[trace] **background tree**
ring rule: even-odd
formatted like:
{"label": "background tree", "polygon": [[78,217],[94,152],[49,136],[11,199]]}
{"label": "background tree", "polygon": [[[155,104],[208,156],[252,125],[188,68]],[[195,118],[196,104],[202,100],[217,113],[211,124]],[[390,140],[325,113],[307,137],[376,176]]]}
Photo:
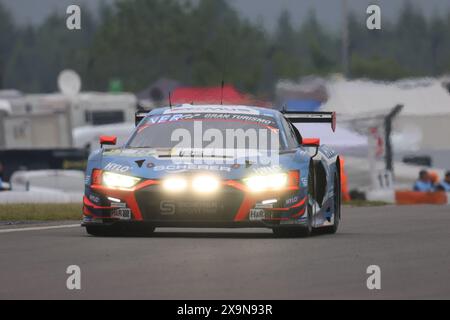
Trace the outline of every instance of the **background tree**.
{"label": "background tree", "polygon": [[10,14],[5,8],[0,1],[0,62],[0,89],[4,88],[5,74],[6,70],[8,61],[12,51],[12,48],[14,44],[14,40],[16,36],[16,30]]}
{"label": "background tree", "polygon": [[61,70],[68,68],[77,70],[83,76],[87,75],[87,65],[88,49],[92,42],[92,38],[95,31],[95,25],[90,15],[87,11],[83,16],[83,32],[79,31],[69,31],[65,26],[66,20],[65,16],[60,16],[56,14],[51,15],[36,29],[29,26],[25,28],[18,33],[16,42],[9,59],[8,67],[6,71],[6,84],[10,87],[17,87],[26,92],[54,92],[57,88],[57,76]]}
{"label": "background tree", "polygon": [[[82,75],[84,90],[108,90],[111,81],[119,79],[126,91],[139,91],[158,78],[165,77],[173,78],[188,85],[217,86],[224,80],[237,86],[243,91],[268,97],[272,94],[276,82],[281,79],[296,80],[305,75],[326,75],[341,71],[341,43],[339,30],[327,30],[320,24],[313,10],[298,28],[293,25],[289,12],[282,12],[274,33],[268,33],[260,23],[252,23],[242,17],[224,0],[198,0],[194,2],[174,0],[119,0],[112,5],[102,5],[95,22],[87,9],[83,9],[82,31],[71,31],[65,28],[65,13],[52,14],[39,26],[15,26],[9,13],[0,5],[0,87],[16,88],[26,92],[51,92],[56,90],[56,77],[63,68],[72,68]],[[367,30],[365,20],[349,15],[350,76],[354,78],[365,77],[380,80],[394,80],[405,77],[424,76],[438,76],[450,71],[450,11],[447,16],[437,15],[428,19],[417,8],[406,2],[396,22],[383,21],[382,30]]]}

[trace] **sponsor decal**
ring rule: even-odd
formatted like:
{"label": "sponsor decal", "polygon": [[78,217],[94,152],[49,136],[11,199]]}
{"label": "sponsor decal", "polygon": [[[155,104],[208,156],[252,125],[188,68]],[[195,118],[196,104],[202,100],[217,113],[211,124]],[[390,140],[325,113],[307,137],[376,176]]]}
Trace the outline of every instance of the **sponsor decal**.
{"label": "sponsor decal", "polygon": [[288,206],[292,205],[298,202],[299,202],[299,197],[297,196],[295,196],[286,200],[285,205]]}
{"label": "sponsor decal", "polygon": [[152,149],[145,150],[133,149],[115,149],[113,150],[106,151],[102,154],[105,156],[113,156],[134,157],[145,157],[152,156],[156,155],[156,150]]}
{"label": "sponsor decal", "polygon": [[250,210],[249,219],[251,221],[261,221],[266,219],[265,209],[252,209]]}
{"label": "sponsor decal", "polygon": [[302,218],[290,220],[282,221],[280,221],[280,225],[297,225],[304,224],[305,220],[307,219],[303,217]]}
{"label": "sponsor decal", "polygon": [[306,187],[308,186],[308,177],[303,177],[299,180],[301,180],[301,186]]}
{"label": "sponsor decal", "polygon": [[141,168],[145,161],[145,159],[141,160],[136,160],[135,163],[139,166],[137,167]]}
{"label": "sponsor decal", "polygon": [[200,214],[198,215],[205,214],[211,215],[216,213],[218,208],[218,205],[216,201],[179,201],[181,202],[177,202],[177,206],[183,213],[191,215]]}
{"label": "sponsor decal", "polygon": [[89,200],[93,203],[98,205],[102,202],[101,201],[100,197],[99,197],[95,195],[91,194],[90,196],[89,194]]}
{"label": "sponsor decal", "polygon": [[112,202],[111,205],[111,207],[118,208],[126,208],[126,203],[121,203],[123,202],[118,203],[116,202]]}
{"label": "sponsor decal", "polygon": [[131,167],[129,166],[119,164],[111,162],[104,167],[104,170],[110,171],[114,171],[122,173],[127,172],[131,170]]}
{"label": "sponsor decal", "polygon": [[178,202],[164,200],[160,202],[160,211],[161,215],[173,215],[180,211],[182,214],[191,215],[201,215],[205,214],[209,215],[216,214],[218,209],[218,204],[214,201],[176,201]]}
{"label": "sponsor decal", "polygon": [[271,209],[275,206],[274,205],[273,203],[267,204],[258,203],[255,205],[255,209]]}
{"label": "sponsor decal", "polygon": [[268,174],[272,174],[280,172],[282,170],[281,166],[277,165],[273,165],[275,166],[271,166],[257,167],[253,168],[254,173],[257,174],[263,175]]}
{"label": "sponsor decal", "polygon": [[324,155],[329,159],[331,159],[337,156],[337,153],[332,149],[325,145],[321,147],[321,151],[323,155]]}
{"label": "sponsor decal", "polygon": [[190,106],[181,106],[170,109],[165,111],[164,114],[185,113],[220,113],[233,114],[237,113],[239,114],[260,115],[259,111],[253,108],[242,106],[194,106],[188,105]]}
{"label": "sponsor decal", "polygon": [[231,172],[231,167],[227,166],[213,165],[206,165],[186,164],[176,164],[172,165],[162,165],[151,167],[155,171],[168,171],[174,173],[188,171],[202,170],[207,171],[214,171]]}
{"label": "sponsor decal", "polygon": [[160,204],[160,211],[161,215],[174,215],[176,211],[176,206],[174,202],[170,201],[161,201]]}
{"label": "sponsor decal", "polygon": [[146,123],[149,124],[157,124],[161,123],[177,121],[187,119],[192,118],[192,115],[175,114],[173,115],[169,115],[153,116],[149,118],[148,119]]}

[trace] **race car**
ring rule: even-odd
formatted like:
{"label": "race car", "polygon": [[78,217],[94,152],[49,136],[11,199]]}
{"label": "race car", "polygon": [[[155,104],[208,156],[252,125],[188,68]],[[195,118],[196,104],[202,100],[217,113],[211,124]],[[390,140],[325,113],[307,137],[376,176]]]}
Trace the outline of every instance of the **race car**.
{"label": "race car", "polygon": [[341,162],[338,154],[330,148],[320,144],[320,139],[304,138],[294,124],[301,123],[330,123],[334,131],[336,124],[336,113],[300,112],[247,106],[207,105],[182,105],[160,108],[136,113],[136,127],[126,143],[119,147],[104,147],[116,144],[116,136],[100,136],[101,148],[90,155],[87,165],[82,225],[86,227],[87,233],[94,236],[107,236],[122,235],[126,233],[151,235],[157,227],[257,227],[270,228],[276,236],[309,237],[317,228],[326,233],[336,233],[341,217]]}

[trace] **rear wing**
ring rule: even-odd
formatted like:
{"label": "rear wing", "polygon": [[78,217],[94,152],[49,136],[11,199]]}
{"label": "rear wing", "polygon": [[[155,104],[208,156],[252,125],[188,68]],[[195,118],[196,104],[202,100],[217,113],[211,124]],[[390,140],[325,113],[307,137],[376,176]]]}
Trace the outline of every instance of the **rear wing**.
{"label": "rear wing", "polygon": [[282,112],[286,119],[287,119],[292,123],[330,123],[332,129],[334,133],[336,129],[336,112],[308,112],[286,111],[283,110]]}

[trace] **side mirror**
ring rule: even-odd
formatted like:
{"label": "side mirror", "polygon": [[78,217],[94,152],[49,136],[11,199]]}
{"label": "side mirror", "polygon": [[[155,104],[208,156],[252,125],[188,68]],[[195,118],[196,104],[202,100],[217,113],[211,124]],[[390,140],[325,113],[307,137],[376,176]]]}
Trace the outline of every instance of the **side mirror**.
{"label": "side mirror", "polygon": [[320,147],[320,144],[321,142],[319,138],[303,138],[302,141],[302,146],[311,147]]}
{"label": "side mirror", "polygon": [[117,137],[115,136],[100,136],[100,144],[102,148],[103,146],[104,145],[116,145],[117,141]]}

